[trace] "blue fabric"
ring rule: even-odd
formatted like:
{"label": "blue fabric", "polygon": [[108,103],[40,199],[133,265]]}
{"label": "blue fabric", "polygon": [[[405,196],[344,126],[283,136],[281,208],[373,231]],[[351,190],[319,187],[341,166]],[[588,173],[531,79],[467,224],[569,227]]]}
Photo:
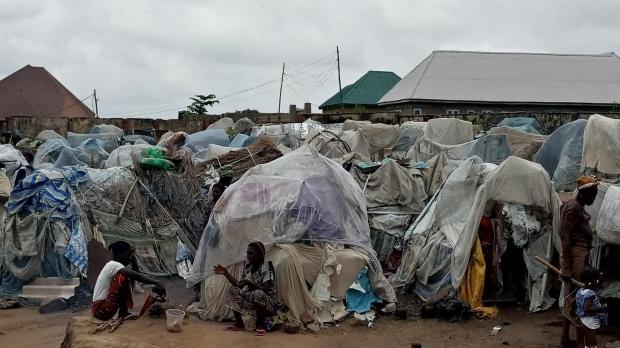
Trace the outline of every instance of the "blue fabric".
{"label": "blue fabric", "polygon": [[237,134],[231,141],[229,145],[227,146],[232,147],[243,147],[247,146],[246,143],[249,139],[250,138],[248,135],[242,134]]}
{"label": "blue fabric", "polygon": [[[592,299],[592,308],[595,309],[602,307],[598,294],[594,291],[590,289],[585,288],[581,288],[577,291],[576,298],[576,305],[577,303],[576,313],[580,318],[590,316],[585,314],[584,308],[586,300]],[[606,326],[608,317],[607,313],[599,313],[591,316],[596,318],[600,320],[602,325]]]}
{"label": "blue fabric", "polygon": [[[61,221],[66,225],[71,234],[64,256],[85,274],[87,269],[87,249],[80,214],[80,208],[72,192],[89,181],[88,175],[85,169],[80,167],[65,167],[52,170],[42,170],[36,171],[22,180],[12,191],[7,206],[8,215],[17,215],[24,217],[34,213],[47,215],[51,222]],[[57,174],[61,174],[59,178]]]}
{"label": "blue fabric", "polygon": [[[370,310],[373,303],[377,302],[381,303],[383,300],[374,294],[368,274],[368,268],[365,267],[358,273],[356,282],[346,291],[346,306],[347,310],[357,313],[364,313]],[[359,288],[364,289],[362,291],[357,288]]]}

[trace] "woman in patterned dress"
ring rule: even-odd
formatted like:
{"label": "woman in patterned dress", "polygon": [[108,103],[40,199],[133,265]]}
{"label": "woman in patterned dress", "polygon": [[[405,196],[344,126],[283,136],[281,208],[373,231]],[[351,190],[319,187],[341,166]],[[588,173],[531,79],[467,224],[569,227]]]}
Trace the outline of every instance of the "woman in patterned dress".
{"label": "woman in patterned dress", "polygon": [[253,242],[248,245],[247,252],[247,259],[244,266],[244,270],[240,280],[235,279],[223,266],[217,264],[214,268],[214,272],[225,276],[231,284],[229,291],[228,307],[232,309],[235,317],[235,325],[227,329],[233,331],[240,331],[244,330],[242,315],[249,316],[256,319],[256,336],[262,336],[266,333],[265,320],[267,316],[275,315],[280,306],[276,288],[275,272],[271,262],[265,262],[265,248],[263,244],[259,242]]}

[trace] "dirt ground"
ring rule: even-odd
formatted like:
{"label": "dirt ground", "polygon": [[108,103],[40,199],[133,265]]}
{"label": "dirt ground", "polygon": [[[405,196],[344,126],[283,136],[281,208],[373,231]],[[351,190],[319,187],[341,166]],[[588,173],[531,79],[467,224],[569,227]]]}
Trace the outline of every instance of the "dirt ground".
{"label": "dirt ground", "polygon": [[[491,320],[471,319],[457,323],[415,317],[402,321],[391,318],[379,318],[371,328],[358,325],[349,320],[316,333],[301,333],[293,336],[282,332],[269,333],[264,337],[256,337],[250,332],[228,332],[222,331],[231,323],[206,322],[192,316],[179,334],[166,332],[164,319],[152,319],[146,316],[136,321],[126,322],[114,334],[102,333],[97,335],[113,335],[119,337],[139,338],[141,342],[157,347],[254,347],[355,347],[359,348],[382,347],[411,347],[411,343],[421,343],[423,348],[436,347],[557,347],[561,330],[561,323],[555,310],[539,313],[527,313],[527,307],[510,306],[501,308],[499,316]],[[0,309],[0,348],[41,347],[59,347],[64,337],[68,321],[71,317],[90,316],[89,310],[74,312],[69,310],[58,313],[43,315],[38,313],[38,308]],[[169,300],[177,304],[185,304],[192,293],[180,280],[171,280],[167,285]],[[599,339],[600,347],[605,347],[604,343],[614,342],[610,347],[620,347],[620,328],[615,327]],[[135,311],[139,312],[146,294],[134,295]],[[502,329],[497,336],[489,336],[494,325],[502,325]]]}
{"label": "dirt ground", "polygon": [[[519,307],[504,308],[498,318],[491,320],[472,319],[459,323],[452,323],[415,318],[412,320],[400,321],[389,319],[379,319],[372,328],[354,325],[348,322],[314,333],[291,335],[282,332],[270,333],[263,337],[255,337],[249,332],[224,332],[225,323],[205,322],[192,317],[180,333],[170,333],[165,330],[165,319],[158,320],[145,317],[133,322],[126,322],[114,334],[103,333],[99,335],[115,335],[119,337],[140,337],[143,342],[158,347],[272,347],[280,345],[286,347],[410,347],[412,343],[421,343],[423,347],[499,347],[503,346],[516,347],[556,347],[561,329],[559,321],[554,311],[537,314],[529,314]],[[63,339],[69,318],[73,316],[89,316],[88,310],[74,313],[68,311],[54,314],[40,315],[35,307],[0,311],[0,347],[59,347]],[[620,331],[616,331],[602,337],[599,342],[610,342],[620,340]],[[491,329],[498,324],[502,324],[503,328],[497,336],[489,336]],[[611,345],[620,347],[620,343]]]}

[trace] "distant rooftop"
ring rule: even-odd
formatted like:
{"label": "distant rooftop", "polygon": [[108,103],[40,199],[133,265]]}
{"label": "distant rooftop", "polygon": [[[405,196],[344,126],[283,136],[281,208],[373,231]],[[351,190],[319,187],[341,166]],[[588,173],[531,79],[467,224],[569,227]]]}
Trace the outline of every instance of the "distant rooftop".
{"label": "distant rooftop", "polygon": [[0,81],[0,119],[12,116],[59,117],[95,117],[93,112],[44,68],[27,65],[26,66],[9,75]]}
{"label": "distant rooftop", "polygon": [[[342,91],[342,103],[345,105],[376,105],[380,98],[397,83],[401,78],[392,72],[384,71],[369,71],[354,83],[343,88]],[[339,107],[341,103],[340,93],[337,93],[318,107],[321,109]]]}
{"label": "distant rooftop", "polygon": [[380,99],[379,105],[392,104],[411,101],[449,101],[482,102],[543,103],[610,104],[620,103],[620,58],[615,53],[591,54],[557,54],[459,51],[434,51]]}

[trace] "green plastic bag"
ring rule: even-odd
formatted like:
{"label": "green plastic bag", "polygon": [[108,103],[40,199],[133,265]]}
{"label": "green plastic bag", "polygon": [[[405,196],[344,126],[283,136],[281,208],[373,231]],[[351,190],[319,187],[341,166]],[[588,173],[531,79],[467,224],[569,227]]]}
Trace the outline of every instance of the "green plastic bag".
{"label": "green plastic bag", "polygon": [[143,158],[160,159],[165,159],[163,149],[159,148],[149,148],[145,150],[143,154]]}
{"label": "green plastic bag", "polygon": [[144,158],[140,161],[140,165],[142,168],[151,169],[157,169],[169,171],[173,171],[175,170],[175,166],[174,165],[171,161],[161,158]]}

